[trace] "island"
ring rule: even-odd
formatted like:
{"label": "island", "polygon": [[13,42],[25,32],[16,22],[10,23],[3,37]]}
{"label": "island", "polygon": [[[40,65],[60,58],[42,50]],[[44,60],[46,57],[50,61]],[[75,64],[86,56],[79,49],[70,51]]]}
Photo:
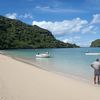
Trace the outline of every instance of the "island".
{"label": "island", "polygon": [[33,25],[29,25],[19,20],[15,19],[10,19],[3,16],[0,16],[0,49],[20,49],[35,48],[73,48],[80,47],[75,44],[67,43],[61,42],[63,41],[58,40],[53,36],[51,32],[36,25],[32,26]]}
{"label": "island", "polygon": [[100,39],[97,39],[93,41],[92,42],[90,46],[91,47],[100,47]]}

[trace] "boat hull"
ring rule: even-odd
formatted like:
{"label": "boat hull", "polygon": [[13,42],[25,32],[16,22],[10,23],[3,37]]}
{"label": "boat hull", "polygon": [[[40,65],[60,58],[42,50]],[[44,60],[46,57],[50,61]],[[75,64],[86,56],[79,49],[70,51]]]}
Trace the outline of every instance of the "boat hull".
{"label": "boat hull", "polygon": [[85,53],[85,55],[100,55],[100,53]]}
{"label": "boat hull", "polygon": [[47,54],[38,54],[40,55],[36,55],[36,57],[41,58],[49,58],[51,56]]}

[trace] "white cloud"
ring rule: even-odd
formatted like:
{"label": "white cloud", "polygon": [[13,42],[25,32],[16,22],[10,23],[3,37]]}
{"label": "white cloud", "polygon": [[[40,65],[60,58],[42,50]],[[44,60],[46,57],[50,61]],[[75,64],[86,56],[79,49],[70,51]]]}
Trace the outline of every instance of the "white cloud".
{"label": "white cloud", "polygon": [[84,34],[85,33],[89,33],[96,34],[96,27],[93,25],[88,25],[88,26],[82,29],[82,33]]}
{"label": "white cloud", "polygon": [[89,24],[87,20],[83,20],[79,18],[76,18],[71,20],[57,21],[54,22],[50,21],[43,21],[37,22],[39,21],[34,21],[33,20],[32,25],[37,25],[45,29],[47,29],[53,33],[55,35],[61,35],[75,33],[89,33],[89,32],[93,33],[94,31],[95,26],[94,28],[94,26]]}
{"label": "white cloud", "polygon": [[85,41],[77,42],[77,46],[78,45],[82,47],[89,47],[90,46],[92,41],[90,39],[89,41]]}
{"label": "white cloud", "polygon": [[18,16],[21,18],[27,18],[32,19],[33,17],[30,13],[26,13],[23,15]]}
{"label": "white cloud", "polygon": [[73,41],[72,37],[68,38],[61,40],[65,43],[73,43]]}
{"label": "white cloud", "polygon": [[92,19],[91,24],[96,24],[100,23],[100,14],[97,14],[93,15],[93,21]]}
{"label": "white cloud", "polygon": [[11,19],[16,19],[17,15],[16,13],[9,13],[5,15],[7,17]]}
{"label": "white cloud", "polygon": [[65,9],[61,8],[57,8],[48,6],[36,6],[35,8],[39,10],[48,12],[59,13],[86,13],[88,11],[85,11],[78,9],[64,8]]}
{"label": "white cloud", "polygon": [[82,38],[79,36],[75,36],[71,37],[62,39],[59,39],[66,43],[68,42],[69,43],[75,43],[76,40],[80,40]]}
{"label": "white cloud", "polygon": [[91,43],[93,40],[87,40],[85,41],[81,40],[81,37],[77,36],[73,37],[71,37],[63,39],[61,40],[66,43],[70,43],[74,44],[75,42],[78,46],[85,47],[89,47]]}
{"label": "white cloud", "polygon": [[40,10],[46,9],[50,9],[50,7],[48,6],[37,6],[34,8],[38,9],[42,9]]}
{"label": "white cloud", "polygon": [[33,19],[33,17],[30,13],[26,13],[21,15],[19,15],[15,13],[9,13],[5,15],[7,17],[13,19],[20,18],[22,18],[27,19],[25,18]]}

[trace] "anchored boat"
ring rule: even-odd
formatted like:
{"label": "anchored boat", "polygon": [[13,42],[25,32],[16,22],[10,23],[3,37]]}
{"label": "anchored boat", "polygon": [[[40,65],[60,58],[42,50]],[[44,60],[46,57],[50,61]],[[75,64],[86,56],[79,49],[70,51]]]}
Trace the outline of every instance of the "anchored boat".
{"label": "anchored boat", "polygon": [[48,52],[41,54],[37,54],[36,57],[41,58],[49,58],[50,56]]}
{"label": "anchored boat", "polygon": [[85,55],[100,55],[100,53],[92,53],[89,52],[85,53]]}

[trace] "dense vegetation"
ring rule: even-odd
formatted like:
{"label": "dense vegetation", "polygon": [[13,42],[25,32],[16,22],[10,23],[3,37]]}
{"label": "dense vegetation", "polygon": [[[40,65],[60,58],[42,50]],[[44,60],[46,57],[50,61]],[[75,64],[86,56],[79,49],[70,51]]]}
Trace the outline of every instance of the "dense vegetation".
{"label": "dense vegetation", "polygon": [[91,47],[100,47],[100,39],[98,39],[96,40],[91,43]]}
{"label": "dense vegetation", "polygon": [[60,41],[55,39],[55,38],[48,30],[44,29],[41,28],[35,25],[34,26],[28,25],[18,20],[11,19],[1,16],[0,17],[0,49],[8,49],[23,48],[55,48],[70,47],[68,48],[78,47],[77,45],[68,43],[64,43]]}

